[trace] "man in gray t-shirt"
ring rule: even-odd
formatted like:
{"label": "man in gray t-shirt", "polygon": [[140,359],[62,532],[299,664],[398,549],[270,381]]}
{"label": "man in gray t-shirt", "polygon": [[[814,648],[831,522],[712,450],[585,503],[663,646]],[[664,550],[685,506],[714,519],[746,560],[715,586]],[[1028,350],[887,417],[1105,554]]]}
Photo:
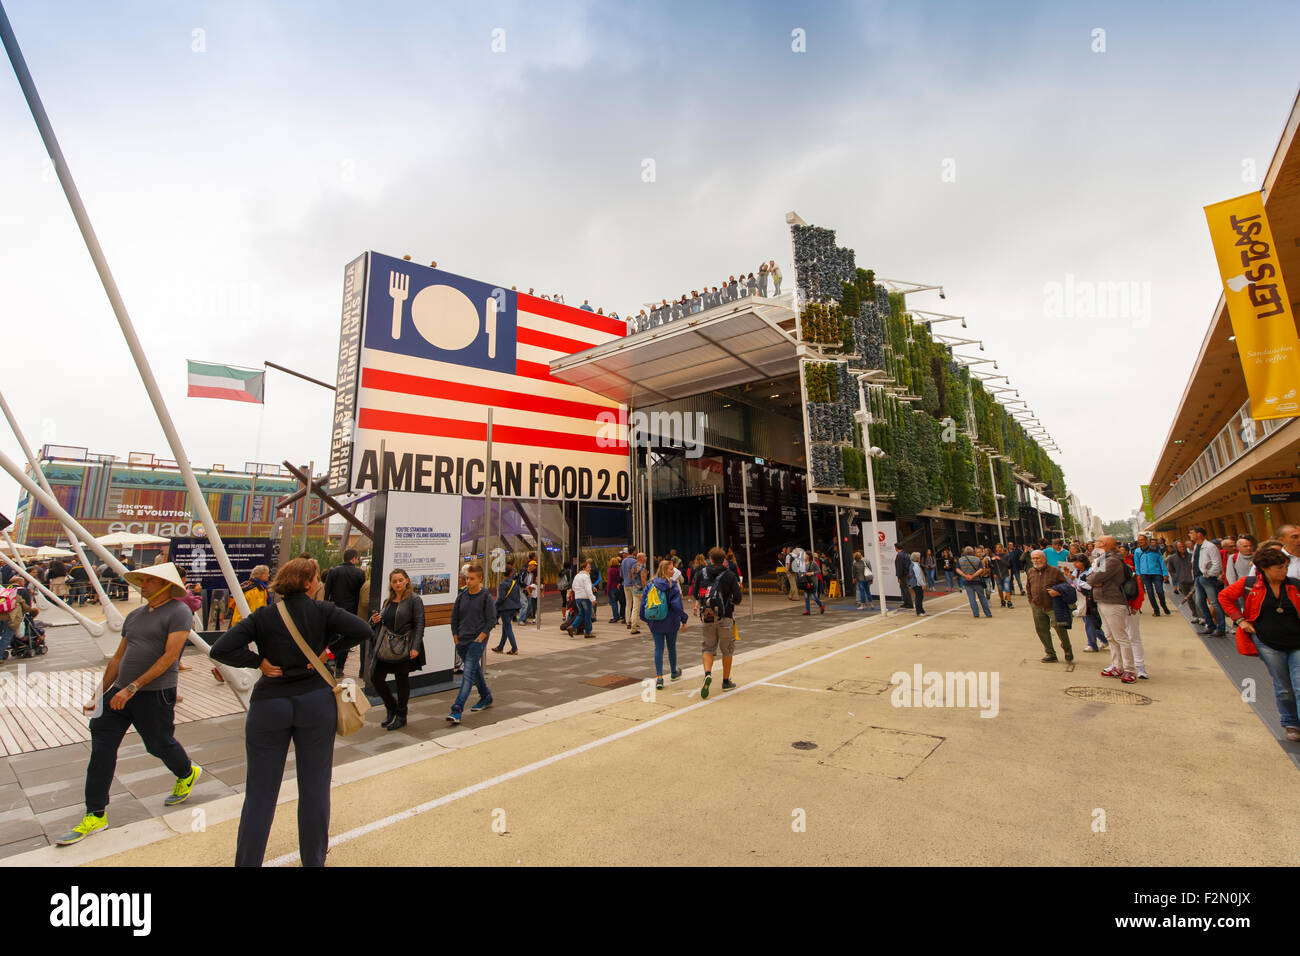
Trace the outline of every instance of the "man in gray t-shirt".
{"label": "man in gray t-shirt", "polygon": [[156,607],[150,604],[138,608],[127,615],[122,628],[123,651],[112,687],[119,690],[137,682],[137,691],[159,691],[173,689],[177,686],[179,654],[163,672],[145,685],[137,681],[166,655],[169,634],[184,633],[187,640],[193,621],[193,612],[181,600],[171,599]]}
{"label": "man in gray t-shirt", "polygon": [[163,803],[171,807],[187,799],[201,773],[173,734],[179,658],[192,629],[192,610],[179,599],[186,593],[174,563],[165,563],[126,573],[125,582],[139,589],[147,604],[131,612],[123,623],[121,643],[106,667],[99,696],[83,707],[90,714],[91,754],[85,784],[86,815],[80,823],[56,842],[59,846],[73,844],[107,825],[107,807],[120,744],[128,729],[135,727],[150,754],[160,759],[177,778],[176,786]]}

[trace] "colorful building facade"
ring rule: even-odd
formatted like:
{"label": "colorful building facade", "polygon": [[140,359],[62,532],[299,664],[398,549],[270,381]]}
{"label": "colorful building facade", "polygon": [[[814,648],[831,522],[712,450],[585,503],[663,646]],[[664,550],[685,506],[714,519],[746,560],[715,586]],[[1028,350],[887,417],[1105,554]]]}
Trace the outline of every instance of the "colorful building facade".
{"label": "colorful building facade", "polygon": [[[186,537],[203,533],[176,463],[135,452],[125,460],[65,446],[44,446],[39,455],[41,467],[59,503],[96,537],[123,530],[169,537]],[[230,471],[219,466],[195,472],[209,509],[223,536],[271,536],[276,519],[276,502],[301,487],[280,466],[247,464],[241,471]],[[60,523],[23,490],[19,498],[14,539],[33,546],[67,544],[67,537]],[[322,502],[315,497],[306,505],[301,497],[285,516],[298,525],[321,514]],[[326,521],[309,525],[309,538],[324,538]]]}

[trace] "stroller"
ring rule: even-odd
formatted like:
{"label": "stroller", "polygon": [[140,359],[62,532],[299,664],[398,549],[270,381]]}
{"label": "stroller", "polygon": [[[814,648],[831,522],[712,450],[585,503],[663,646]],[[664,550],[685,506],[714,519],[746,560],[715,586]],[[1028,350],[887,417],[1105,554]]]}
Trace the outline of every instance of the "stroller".
{"label": "stroller", "polygon": [[46,654],[48,649],[46,642],[44,625],[40,624],[29,614],[25,614],[20,632],[15,634],[9,648],[10,655],[16,659],[24,659]]}
{"label": "stroller", "polygon": [[565,591],[564,617],[559,628],[574,637],[573,628],[578,622],[579,614],[572,590]]}

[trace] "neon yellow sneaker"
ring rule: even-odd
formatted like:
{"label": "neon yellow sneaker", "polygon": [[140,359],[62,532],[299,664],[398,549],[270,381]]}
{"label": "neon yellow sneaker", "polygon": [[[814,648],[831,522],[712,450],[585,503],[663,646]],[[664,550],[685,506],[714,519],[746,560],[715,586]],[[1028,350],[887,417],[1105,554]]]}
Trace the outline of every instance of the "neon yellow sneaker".
{"label": "neon yellow sneaker", "polygon": [[107,827],[106,812],[99,815],[87,813],[80,824],[65,834],[56,842],[55,846],[66,846],[79,842],[91,833]]}
{"label": "neon yellow sneaker", "polygon": [[178,778],[171,795],[165,799],[164,805],[170,807],[185,801],[189,797],[193,787],[202,773],[202,768],[194,762],[190,775],[184,778]]}

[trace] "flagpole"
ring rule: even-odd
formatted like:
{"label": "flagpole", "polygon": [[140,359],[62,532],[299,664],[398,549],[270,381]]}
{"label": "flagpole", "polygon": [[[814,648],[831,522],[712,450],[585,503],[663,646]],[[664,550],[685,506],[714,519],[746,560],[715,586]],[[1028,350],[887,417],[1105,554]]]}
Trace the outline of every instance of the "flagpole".
{"label": "flagpole", "polygon": [[2,3],[0,3],[0,36],[73,214],[154,409],[210,541],[216,558],[243,618],[251,613],[214,520],[201,491],[182,442],[174,424],[89,218],[17,41]]}
{"label": "flagpole", "polygon": [[257,463],[254,461],[254,471],[252,475],[251,487],[249,497],[247,502],[248,522],[248,529],[247,533],[250,538],[253,534],[253,510],[256,491]]}
{"label": "flagpole", "polygon": [[255,447],[255,456],[252,463],[254,466],[250,493],[247,506],[248,518],[248,536],[253,537],[253,506],[255,497],[257,472],[260,466],[260,453],[265,414],[265,381],[264,379],[262,399],[259,412],[259,423]]}

